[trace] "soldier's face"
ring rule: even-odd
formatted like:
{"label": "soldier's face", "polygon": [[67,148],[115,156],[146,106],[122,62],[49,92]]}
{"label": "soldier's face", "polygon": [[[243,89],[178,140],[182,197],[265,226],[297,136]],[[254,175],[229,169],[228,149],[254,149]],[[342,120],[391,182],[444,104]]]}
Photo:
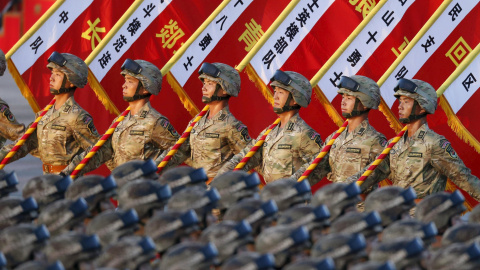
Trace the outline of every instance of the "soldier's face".
{"label": "soldier's face", "polygon": [[[399,108],[399,118],[407,118],[410,116],[415,100],[409,97],[404,96],[400,96],[399,101],[398,110]],[[416,106],[415,111],[414,113],[418,115],[419,114],[421,114],[425,112],[420,106]]]}
{"label": "soldier's face", "polygon": [[[51,85],[49,85],[51,89],[59,90],[61,88],[62,84],[65,74],[61,71],[55,68],[54,67],[51,71],[50,84]],[[65,85],[68,86],[68,83]]]}
{"label": "soldier's face", "polygon": [[128,97],[133,97],[136,91],[138,84],[139,84],[139,80],[129,75],[125,75],[125,81],[122,87],[123,91],[123,96]]}
{"label": "soldier's face", "polygon": [[341,109],[342,113],[352,113],[353,109],[354,109],[356,97],[350,95],[344,94],[342,96]]}
{"label": "soldier's face", "polygon": [[202,95],[206,97],[212,97],[215,91],[217,83],[214,81],[204,78],[203,81],[202,91]]}
{"label": "soldier's face", "polygon": [[[274,90],[274,103],[273,107],[278,108],[282,108],[285,104],[287,100],[290,93],[290,92],[287,91],[281,88],[275,86],[273,90]],[[292,99],[288,105],[291,106],[296,104]]]}

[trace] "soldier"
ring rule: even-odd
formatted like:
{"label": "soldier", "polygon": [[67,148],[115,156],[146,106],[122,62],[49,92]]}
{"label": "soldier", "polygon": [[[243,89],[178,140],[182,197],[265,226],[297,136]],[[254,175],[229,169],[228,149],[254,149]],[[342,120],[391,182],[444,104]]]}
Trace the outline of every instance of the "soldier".
{"label": "soldier", "polygon": [[[79,105],[74,99],[74,92],[76,88],[83,88],[87,83],[88,67],[79,57],[66,53],[53,52],[49,58],[47,67],[51,70],[50,85],[50,93],[55,96],[55,103],[38,123],[37,129],[25,142],[12,157],[9,161],[14,161],[34,152],[38,155],[43,163],[43,172],[46,173],[58,174],[69,164],[74,156],[77,155],[95,143],[100,137],[93,123],[92,117],[83,109]],[[4,158],[7,154],[14,146],[14,143],[3,147],[0,151],[0,160]]]}
{"label": "soldier", "polygon": [[[155,110],[150,104],[149,99],[151,95],[158,95],[161,89],[162,75],[160,71],[155,65],[143,60],[135,60],[127,59],[121,67],[121,73],[125,78],[125,82],[123,85],[123,99],[129,103],[130,111],[116,128],[112,135],[90,160],[82,170],[82,173],[86,173],[97,168],[102,164],[108,161],[107,166],[112,169],[128,161],[136,159],[145,160],[149,158],[155,159],[167,149],[174,145],[179,136],[167,118]],[[63,172],[65,174],[70,174],[85,156],[89,151],[75,157],[72,162]],[[113,121],[117,121],[118,117]]]}
{"label": "soldier", "polygon": [[[17,122],[14,116],[11,112],[8,105],[5,101],[0,98],[0,148],[2,148],[7,139],[14,141],[18,139],[25,132],[25,128],[24,124],[21,124]],[[6,69],[6,59],[4,54],[2,50],[0,50],[0,76],[3,76]]]}
{"label": "soldier", "polygon": [[[204,168],[209,178],[215,177],[220,168],[251,141],[247,127],[233,116],[229,109],[228,102],[231,96],[238,96],[240,89],[240,75],[234,68],[222,63],[214,63],[212,64],[204,62],[199,71],[199,79],[203,82],[202,92],[203,96],[202,101],[210,106],[209,110],[206,115],[195,124],[191,132],[190,137],[179,149],[164,169],[179,165],[184,161],[195,168]],[[165,153],[157,159],[157,163],[161,162],[167,153]]]}
{"label": "soldier", "polygon": [[[252,157],[243,169],[247,171],[258,166],[258,172],[263,175],[265,182],[269,183],[280,178],[290,177],[295,172],[302,166],[308,163],[312,156],[320,151],[320,147],[322,143],[320,135],[311,128],[299,115],[299,109],[302,107],[307,107],[311,99],[312,88],[309,81],[305,77],[298,73],[290,71],[285,72],[277,70],[271,80],[271,86],[275,92],[273,110],[281,120],[279,124],[273,128],[266,138],[264,143]],[[219,175],[234,168],[249,151],[251,148],[260,138],[266,130],[264,130],[255,142],[254,140],[238,154],[236,155],[219,170]]]}
{"label": "soldier", "polygon": [[[368,114],[371,109],[377,109],[380,102],[380,91],[376,82],[369,78],[363,76],[355,75],[350,77],[342,76],[337,92],[342,95],[342,101],[341,105],[342,115],[348,119],[348,126],[336,139],[329,152],[318,165],[314,171],[309,175],[308,179],[312,186],[326,176],[331,182],[338,182],[347,178],[356,173],[364,167],[374,161],[377,155],[381,153],[387,142],[385,136],[374,129],[370,124],[368,120]],[[293,175],[297,179],[300,177],[312,162],[309,162]],[[324,142],[329,142],[336,133],[334,131]]]}
{"label": "soldier", "polygon": [[[456,185],[466,191],[475,199],[480,199],[480,180],[473,175],[456,153],[448,140],[436,133],[428,127],[426,115],[435,113],[437,105],[437,97],[435,89],[429,84],[423,81],[415,79],[400,79],[398,85],[394,88],[395,96],[399,101],[399,120],[407,125],[407,130],[402,138],[395,144],[390,153],[360,187],[363,192],[380,181],[386,178],[390,179],[394,184],[404,188],[413,187],[418,197],[422,198],[430,194],[445,190],[447,178],[451,179]],[[347,181],[356,181],[368,167],[366,167],[361,171],[350,177]]]}

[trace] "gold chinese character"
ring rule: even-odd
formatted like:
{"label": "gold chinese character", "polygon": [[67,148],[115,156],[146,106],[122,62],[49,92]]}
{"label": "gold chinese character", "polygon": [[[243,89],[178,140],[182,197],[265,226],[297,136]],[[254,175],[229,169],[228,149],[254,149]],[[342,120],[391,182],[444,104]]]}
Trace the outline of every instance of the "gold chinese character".
{"label": "gold chinese character", "polygon": [[253,18],[252,18],[250,23],[246,23],[245,25],[247,29],[242,34],[238,39],[239,42],[243,40],[246,44],[245,50],[248,52],[248,50],[249,52],[262,36],[264,33],[262,30],[261,25],[258,25]]}
{"label": "gold chinese character", "polygon": [[404,38],[404,42],[398,47],[398,51],[397,52],[396,48],[392,47],[391,49],[392,51],[396,56],[397,57],[402,53],[405,48],[409,43],[409,41],[406,37],[405,35]]}
{"label": "gold chinese character", "polygon": [[[81,34],[82,38],[84,38],[88,40],[91,40],[91,44],[92,50],[94,50],[96,46],[95,43],[96,40],[97,42],[97,44],[101,42],[101,38],[99,37],[98,32],[104,33],[105,31],[106,33],[105,27],[97,27],[97,25],[100,21],[100,19],[98,18],[94,21],[93,25],[92,23],[89,19],[86,23],[90,26],[89,27],[86,31]],[[91,32],[91,36],[90,34]]]}
{"label": "gold chinese character", "polygon": [[362,13],[364,19],[366,17],[375,6],[376,5],[376,1],[374,0],[349,0],[349,3],[354,6],[356,5],[355,10]]}
{"label": "gold chinese character", "polygon": [[178,39],[179,39],[185,35],[183,31],[178,25],[177,21],[171,20],[170,20],[168,25],[165,25],[161,30],[159,34],[155,34],[157,38],[161,38],[163,46],[161,47],[171,49],[176,43]]}
{"label": "gold chinese character", "polygon": [[471,48],[462,37],[460,37],[445,55],[445,56],[450,58],[455,65],[458,66],[472,50]]}

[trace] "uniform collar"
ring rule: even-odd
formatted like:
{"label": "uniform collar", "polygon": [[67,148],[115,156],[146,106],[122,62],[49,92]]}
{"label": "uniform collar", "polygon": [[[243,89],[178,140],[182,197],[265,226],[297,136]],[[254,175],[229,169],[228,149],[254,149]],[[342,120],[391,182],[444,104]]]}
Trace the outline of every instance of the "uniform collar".
{"label": "uniform collar", "polygon": [[133,116],[141,118],[145,118],[152,109],[151,105],[149,101],[147,101],[141,108],[137,113],[138,114],[133,115]]}
{"label": "uniform collar", "polygon": [[228,104],[223,108],[214,116],[210,119],[207,120],[219,121],[223,121],[230,112],[229,110],[229,106]]}
{"label": "uniform collar", "polygon": [[[424,138],[426,133],[428,132],[429,128],[428,123],[425,123],[417,130],[411,138],[411,140],[423,139]],[[404,136],[408,136],[407,132],[406,134],[405,132]]]}
{"label": "uniform collar", "polygon": [[[63,113],[68,113],[70,110],[76,103],[73,96],[70,96],[66,101],[56,112]],[[54,108],[54,106],[51,107]]]}

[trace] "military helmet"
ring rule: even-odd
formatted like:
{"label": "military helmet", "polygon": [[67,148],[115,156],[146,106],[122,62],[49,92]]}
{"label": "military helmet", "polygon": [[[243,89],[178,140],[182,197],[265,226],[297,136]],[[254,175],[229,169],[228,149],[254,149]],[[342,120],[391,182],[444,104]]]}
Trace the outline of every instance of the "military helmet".
{"label": "military helmet", "polygon": [[286,210],[292,206],[299,204],[303,204],[310,201],[311,195],[311,189],[310,185],[308,181],[304,181],[298,182],[294,179],[286,178],[282,178],[270,183],[263,188],[260,193],[260,198],[265,201],[272,199],[275,201],[280,211]]}
{"label": "military helmet", "polygon": [[329,209],[330,215],[330,220],[333,221],[349,209],[356,211],[356,204],[361,201],[359,196],[360,192],[360,189],[356,183],[347,184],[338,182],[327,185],[316,191],[313,197],[311,202],[312,206],[316,206],[325,205]]}
{"label": "military helmet", "polygon": [[93,218],[88,224],[86,228],[86,234],[96,234],[99,238],[101,245],[105,247],[115,242],[119,239],[125,236],[132,235],[138,228],[139,219],[137,213],[134,209],[127,210],[109,210],[101,213]]}
{"label": "military helmet", "polygon": [[396,270],[395,265],[390,261],[383,262],[367,261],[369,262],[360,263],[349,269],[351,270]]}
{"label": "military helmet", "polygon": [[188,166],[178,166],[167,170],[159,177],[158,181],[162,184],[169,185],[172,190],[172,194],[174,194],[180,190],[186,187],[193,186],[198,186],[202,187],[206,189],[207,185],[204,183],[209,179],[204,169],[202,168],[195,169],[195,168]]}
{"label": "military helmet", "polygon": [[311,250],[311,257],[316,258],[324,259],[329,257],[333,259],[338,270],[339,269],[344,269],[348,265],[363,259],[367,256],[365,251],[366,243],[364,236],[361,234],[345,234],[331,233],[322,237],[316,241]]}
{"label": "military helmet", "polygon": [[3,76],[6,69],[6,58],[4,53],[0,48],[0,76]]}
{"label": "military helmet", "polygon": [[372,261],[383,262],[392,261],[398,269],[403,269],[410,266],[418,266],[422,257],[422,253],[424,250],[424,245],[422,240],[418,237],[411,239],[401,239],[394,241],[386,243],[382,243],[378,245],[374,246],[369,254],[369,259]]}
{"label": "military helmet", "polygon": [[334,233],[344,233],[348,234],[355,233],[362,233],[366,239],[367,238],[375,236],[381,232],[383,228],[381,224],[381,220],[380,215],[375,211],[370,212],[365,212],[361,213],[353,212],[346,213],[345,215],[341,216],[333,222],[329,232]]}
{"label": "military helmet", "polygon": [[29,261],[21,264],[14,269],[17,270],[65,270],[65,268],[61,262],[57,261],[51,264],[46,263],[48,262],[42,261],[37,261],[33,260],[35,261]]}
{"label": "military helmet", "polygon": [[183,212],[191,209],[195,210],[200,222],[200,227],[205,228],[208,222],[207,218],[211,218],[210,214],[212,209],[216,208],[218,200],[221,198],[216,188],[212,187],[209,191],[197,186],[192,187],[187,187],[173,195],[169,201],[167,207],[168,210],[179,211]]}
{"label": "military helmet", "polygon": [[434,222],[440,234],[441,234],[451,225],[451,221],[454,217],[459,215],[466,210],[465,206],[462,204],[465,200],[463,196],[457,189],[456,191],[450,194],[446,192],[441,192],[429,195],[425,198],[418,204],[416,209],[415,216],[418,220],[425,222]]}
{"label": "military helmet", "polygon": [[471,244],[461,243],[457,243],[449,245],[438,250],[433,253],[427,265],[427,270],[448,270],[452,269],[473,270],[480,269],[480,247],[477,241]]}
{"label": "military helmet", "polygon": [[118,166],[112,170],[112,175],[116,181],[119,189],[121,189],[127,182],[135,180],[157,180],[158,176],[156,173],[157,169],[158,169],[155,163],[151,158],[146,160],[134,160],[128,161]]}
{"label": "military helmet", "polygon": [[395,92],[394,95],[397,99],[401,96],[405,96],[413,99],[418,102],[419,106],[427,112],[427,113],[432,114],[434,113],[437,107],[437,95],[435,90],[429,83],[416,79],[400,79],[397,85],[394,89]]}
{"label": "military helmet", "polygon": [[95,260],[96,267],[109,267],[121,269],[139,269],[142,265],[150,263],[148,262],[155,257],[155,246],[151,238],[147,236],[144,237],[140,236],[127,236],[105,248],[101,255]]}
{"label": "military helmet", "polygon": [[232,96],[237,97],[240,91],[241,80],[238,71],[230,66],[222,63],[213,63],[211,64],[206,62],[202,64],[199,70],[199,78],[203,83],[203,79],[207,79],[218,83],[224,91],[226,91],[228,95]]}
{"label": "military helmet", "polygon": [[231,257],[222,264],[220,270],[237,270],[246,269],[267,270],[273,270],[275,262],[273,255],[268,253],[264,254],[260,254],[256,252],[243,252],[238,254]]}
{"label": "military helmet", "polygon": [[480,224],[458,224],[454,226],[447,229],[443,235],[441,240],[442,246],[446,246],[455,243],[464,243],[468,244],[474,241],[478,241],[480,234]]}
{"label": "military helmet", "polygon": [[67,189],[73,182],[70,176],[63,177],[59,175],[53,174],[47,174],[35,177],[29,180],[26,185],[23,189],[22,193],[25,198],[30,196],[34,198],[37,202],[40,210],[44,209],[47,205],[53,202],[64,198],[65,192]]}
{"label": "military helmet", "polygon": [[[278,87],[283,89],[291,93],[294,100],[299,106],[303,107],[307,107],[311,100],[312,91],[312,87],[309,80],[302,75],[296,72],[290,71],[285,71],[277,70],[274,74],[272,78],[270,79],[271,83],[271,87]],[[288,106],[287,102],[284,106]],[[289,100],[286,101],[289,102]]]}
{"label": "military helmet", "polygon": [[310,231],[317,229],[322,229],[330,225],[329,218],[330,218],[330,214],[327,207],[323,205],[318,206],[314,207],[310,205],[296,205],[280,213],[277,221],[277,225],[287,225],[296,228],[300,226],[305,226]]}
{"label": "military helmet", "polygon": [[160,92],[162,83],[162,74],[160,70],[153,64],[147,61],[143,60],[137,60],[127,59],[124,63],[121,68],[122,69],[121,73],[123,76],[128,75],[133,77],[139,80],[140,84],[144,87],[145,90],[151,94],[156,95]]}
{"label": "military helmet", "polygon": [[9,173],[5,172],[2,168],[0,171],[0,198],[7,196],[11,193],[17,191],[18,178],[17,177],[16,173],[13,171]]}
{"label": "military helmet", "polygon": [[38,206],[34,198],[30,197],[26,199],[11,197],[6,197],[0,200],[0,230],[10,226],[24,222],[29,222],[36,218],[38,214]]}
{"label": "military helmet", "polygon": [[386,243],[395,241],[399,239],[411,239],[417,237],[421,238],[426,247],[434,242],[438,232],[436,227],[433,222],[425,223],[415,219],[407,219],[405,220],[399,220],[394,222],[384,229],[382,236],[382,242]]}
{"label": "military helmet", "polygon": [[480,225],[480,204],[476,206],[470,211],[470,214],[468,218],[468,222],[471,223],[479,223]]}
{"label": "military helmet", "polygon": [[68,232],[52,238],[42,250],[46,257],[48,263],[53,263],[58,260],[61,261],[66,269],[76,269],[74,267],[83,261],[90,261],[97,257],[101,251],[101,246],[98,237],[95,235],[87,235],[75,232]]}
{"label": "military helmet", "polygon": [[382,226],[387,226],[393,222],[397,220],[402,219],[402,215],[408,214],[409,210],[415,206],[415,200],[417,197],[415,192],[412,187],[405,189],[395,186],[389,186],[378,189],[374,191],[366,197],[365,204],[365,211],[369,212],[372,211],[377,211],[380,215],[382,222]]}
{"label": "military helmet", "polygon": [[279,225],[277,226],[271,227],[261,232],[255,239],[255,248],[257,252],[263,253],[271,253],[275,258],[275,267],[280,268],[289,262],[291,257],[305,252],[309,248],[310,242],[309,232],[305,226],[301,226],[297,228],[294,228],[290,226]]}
{"label": "military helmet", "polygon": [[64,73],[66,77],[75,87],[82,88],[87,84],[88,68],[84,61],[80,58],[72,54],[66,53],[59,53],[55,51],[49,58],[47,66],[50,69],[56,68],[57,69]]}
{"label": "military helmet", "polygon": [[164,185],[152,180],[135,180],[130,182],[129,182],[122,187],[118,193],[118,207],[123,210],[132,208],[135,209],[140,219],[147,217],[152,217],[154,210],[162,210],[171,196],[171,190],[168,185]]}
{"label": "military helmet", "polygon": [[34,252],[41,248],[50,236],[50,235],[47,229],[44,225],[37,226],[33,224],[22,223],[14,226],[12,226],[0,231],[0,250],[3,252],[7,259],[8,267],[12,268],[22,263],[34,258]]}
{"label": "military helmet", "polygon": [[358,75],[354,75],[349,77],[345,76],[342,76],[340,83],[338,86],[340,89],[336,91],[340,94],[346,94],[358,98],[362,104],[366,107],[370,109],[378,109],[379,103],[380,105],[381,96],[379,87],[375,81],[367,77]]}
{"label": "military helmet", "polygon": [[335,264],[333,260],[328,257],[324,259],[312,258],[306,258],[299,261],[294,262],[287,265],[282,269],[287,270],[335,270]]}
{"label": "military helmet", "polygon": [[238,222],[242,220],[246,220],[251,226],[253,235],[258,235],[262,229],[262,228],[269,227],[273,221],[278,210],[277,206],[274,200],[269,200],[266,202],[256,198],[247,198],[243,200],[232,206],[228,209],[223,217],[223,220],[232,220]]}
{"label": "military helmet", "polygon": [[58,235],[70,230],[79,225],[82,225],[85,218],[89,215],[87,202],[82,197],[74,201],[67,199],[60,200],[52,203],[46,207],[40,214],[36,222],[39,224],[45,224],[49,231],[52,236]]}
{"label": "military helmet", "polygon": [[260,179],[257,173],[248,174],[247,172],[241,170],[237,171],[230,171],[216,177],[210,184],[210,186],[217,188],[218,191],[221,197],[218,203],[219,210],[225,210],[229,208],[237,202],[245,198],[250,197],[257,195],[259,190],[258,186],[260,183]]}
{"label": "military helmet", "polygon": [[190,234],[199,230],[199,220],[195,211],[191,209],[184,212],[178,211],[172,211],[158,212],[151,218],[147,222],[145,226],[145,235],[151,237],[155,244],[157,252],[162,253],[172,246],[180,242],[182,238],[186,237],[187,239]]}
{"label": "military helmet", "polygon": [[216,262],[216,258],[218,253],[217,249],[213,243],[209,243],[205,244],[197,242],[185,242],[176,245],[170,248],[162,258],[160,265],[160,269],[179,270],[189,269],[192,270],[209,270]]}
{"label": "military helmet", "polygon": [[80,177],[71,185],[70,185],[65,193],[65,198],[72,200],[76,200],[79,198],[84,198],[89,206],[88,209],[89,211],[98,210],[98,213],[102,211],[101,203],[106,202],[110,203],[110,199],[116,192],[117,185],[114,178],[110,175],[111,176],[104,177],[100,175],[88,175]]}

